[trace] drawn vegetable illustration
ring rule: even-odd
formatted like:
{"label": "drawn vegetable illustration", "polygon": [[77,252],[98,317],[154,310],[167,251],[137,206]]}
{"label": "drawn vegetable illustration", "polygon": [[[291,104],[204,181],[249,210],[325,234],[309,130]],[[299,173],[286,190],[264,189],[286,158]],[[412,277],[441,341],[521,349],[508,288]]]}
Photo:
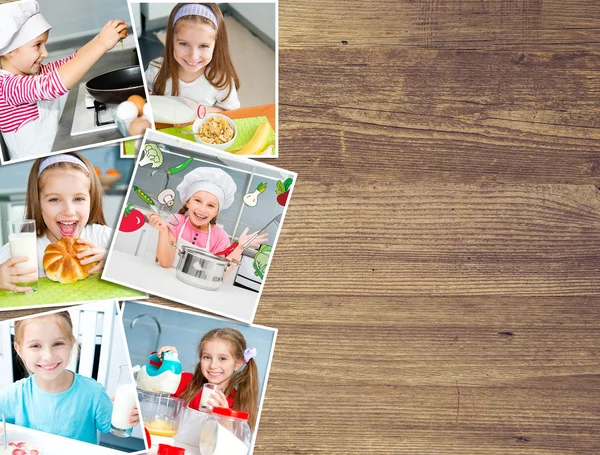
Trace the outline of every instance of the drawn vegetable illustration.
{"label": "drawn vegetable illustration", "polygon": [[254,258],[253,266],[254,270],[254,274],[264,280],[264,275],[272,250],[272,246],[264,244],[262,244]]}
{"label": "drawn vegetable illustration", "polygon": [[156,206],[152,198],[145,193],[142,189],[134,185],[133,188],[136,193],[144,202],[152,207]]}
{"label": "drawn vegetable illustration", "polygon": [[171,168],[167,171],[167,175],[172,175],[180,172],[184,170],[193,162],[193,158],[191,157],[182,163]]}
{"label": "drawn vegetable illustration", "polygon": [[254,208],[257,204],[258,200],[258,196],[264,192],[267,186],[267,183],[262,182],[257,186],[255,191],[251,193],[247,193],[243,198],[244,203],[249,206]]}
{"label": "drawn vegetable illustration", "polygon": [[151,168],[156,168],[160,167],[163,163],[163,154],[158,145],[150,143],[145,145],[144,150],[144,155],[140,161],[139,165],[143,167],[151,163]]}
{"label": "drawn vegetable illustration", "polygon": [[289,195],[289,191],[291,186],[293,182],[293,178],[288,178],[283,182],[280,180],[277,181],[277,185],[276,194],[278,194],[277,201],[281,206],[285,206]]}
{"label": "drawn vegetable illustration", "polygon": [[125,209],[119,227],[119,231],[124,232],[132,232],[136,231],[142,227],[145,222],[144,215],[138,210],[133,208],[133,204],[128,204]]}
{"label": "drawn vegetable illustration", "polygon": [[174,204],[174,200],[175,194],[174,190],[168,188],[159,193],[157,198],[159,203],[166,205],[170,207]]}

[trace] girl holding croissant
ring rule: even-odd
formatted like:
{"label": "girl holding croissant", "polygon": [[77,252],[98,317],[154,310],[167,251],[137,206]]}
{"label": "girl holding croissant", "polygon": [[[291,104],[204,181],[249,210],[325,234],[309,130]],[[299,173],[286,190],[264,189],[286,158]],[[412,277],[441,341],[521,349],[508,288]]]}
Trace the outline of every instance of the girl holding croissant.
{"label": "girl holding croissant", "polygon": [[[35,220],[37,232],[38,267],[40,276],[45,276],[42,260],[47,246],[66,237],[76,239],[75,246],[77,250],[85,250],[75,254],[79,264],[89,273],[99,272],[103,269],[106,252],[114,231],[106,225],[102,205],[102,187],[91,163],[84,157],[76,153],[68,153],[41,158],[35,161],[31,169],[28,181],[25,218]],[[18,286],[14,283],[26,283],[30,281],[29,275],[36,271],[17,266],[27,261],[27,257],[10,257],[9,245],[5,244],[0,250],[0,289],[18,292],[29,292],[32,288],[25,286]]]}

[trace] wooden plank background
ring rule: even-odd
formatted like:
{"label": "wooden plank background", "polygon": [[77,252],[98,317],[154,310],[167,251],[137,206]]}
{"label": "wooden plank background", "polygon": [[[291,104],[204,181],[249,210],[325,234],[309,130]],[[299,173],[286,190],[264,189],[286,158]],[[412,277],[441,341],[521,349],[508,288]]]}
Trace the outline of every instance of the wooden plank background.
{"label": "wooden plank background", "polygon": [[[600,48],[600,2],[580,0],[382,0],[375,4],[329,0],[279,1],[280,157],[274,164],[299,173],[255,322],[280,329],[255,450],[255,455],[306,454],[600,454]],[[13,317],[27,312],[9,312],[0,317]]]}

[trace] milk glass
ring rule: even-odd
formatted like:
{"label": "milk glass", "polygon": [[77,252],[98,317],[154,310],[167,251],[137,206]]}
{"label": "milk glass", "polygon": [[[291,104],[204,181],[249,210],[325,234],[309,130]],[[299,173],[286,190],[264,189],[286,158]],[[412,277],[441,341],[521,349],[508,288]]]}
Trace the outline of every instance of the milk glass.
{"label": "milk glass", "polygon": [[34,220],[20,220],[8,222],[9,246],[11,258],[22,256],[29,257],[26,262],[19,263],[14,266],[17,271],[34,268],[36,272],[25,276],[28,280],[26,283],[14,283],[18,286],[28,286],[32,288],[28,293],[38,290],[38,281],[39,275],[38,266],[37,243],[37,236],[35,222]]}
{"label": "milk glass", "polygon": [[200,409],[211,409],[214,407],[208,403],[212,396],[216,395],[216,390],[220,390],[220,391],[224,392],[224,389],[214,384],[208,383],[204,383],[203,388],[200,404]]}
{"label": "milk glass", "polygon": [[119,376],[113,404],[113,409],[111,421],[111,433],[116,436],[124,438],[131,436],[133,429],[129,422],[130,413],[135,408],[137,392],[135,387],[131,382],[130,374],[128,365],[121,365]]}

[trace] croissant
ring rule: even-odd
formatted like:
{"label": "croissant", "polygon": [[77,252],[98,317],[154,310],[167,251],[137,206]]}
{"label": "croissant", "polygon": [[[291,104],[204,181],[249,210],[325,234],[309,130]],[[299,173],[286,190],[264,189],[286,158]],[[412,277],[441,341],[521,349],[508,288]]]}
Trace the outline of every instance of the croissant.
{"label": "croissant", "polygon": [[86,279],[89,275],[89,270],[95,266],[98,262],[82,265],[76,255],[90,248],[88,245],[77,243],[77,240],[70,237],[64,237],[56,243],[48,245],[45,250],[43,258],[43,265],[47,277],[51,280],[63,283],[73,283],[79,280]]}

